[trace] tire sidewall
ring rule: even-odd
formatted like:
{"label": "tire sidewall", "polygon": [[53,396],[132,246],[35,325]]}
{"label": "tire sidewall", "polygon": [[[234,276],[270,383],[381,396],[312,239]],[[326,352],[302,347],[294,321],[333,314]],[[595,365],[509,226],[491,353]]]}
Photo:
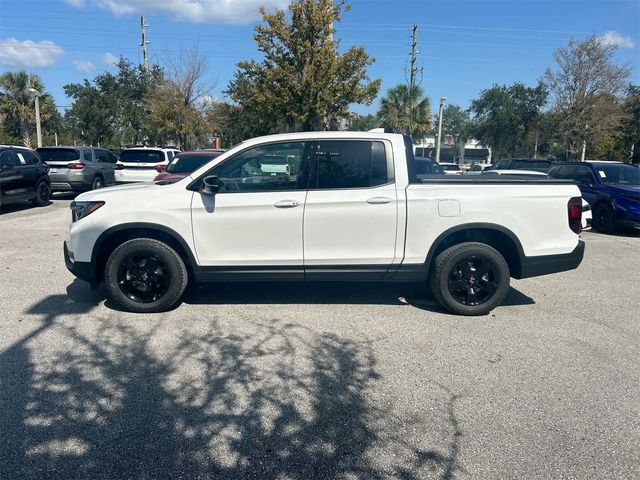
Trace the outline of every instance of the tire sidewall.
{"label": "tire sidewall", "polygon": [[[171,247],[157,240],[142,238],[127,241],[115,249],[110,256],[105,267],[105,286],[110,298],[125,310],[138,313],[149,313],[165,311],[174,306],[183,294],[188,281],[187,272],[183,260]],[[169,287],[164,295],[156,301],[148,303],[141,303],[133,301],[123,293],[118,284],[118,271],[123,260],[137,252],[150,253],[159,257],[168,270],[170,277]]]}
{"label": "tire sidewall", "polygon": [[[484,315],[488,313],[501,303],[509,290],[510,280],[510,273],[508,265],[501,254],[490,246],[477,243],[468,243],[451,247],[440,254],[436,260],[437,269],[432,288],[437,291],[437,297],[445,307],[454,313],[465,315]],[[470,257],[475,257],[484,259],[492,264],[496,275],[496,281],[498,287],[492,296],[482,304],[471,306],[462,304],[450,293],[448,285],[449,276],[453,267],[463,260]],[[454,248],[456,253],[451,253]]]}
{"label": "tire sidewall", "polygon": [[103,187],[103,181],[101,177],[100,176],[96,176],[93,181],[92,184],[92,190],[94,190],[99,189]]}
{"label": "tire sidewall", "polygon": [[[40,180],[36,185],[36,197],[34,201],[37,206],[47,206],[51,198],[51,188],[49,184],[44,180]],[[41,194],[41,191],[44,185],[46,188],[46,196],[43,198]]]}
{"label": "tire sidewall", "polygon": [[[613,210],[608,204],[600,203],[595,209],[593,213],[593,228],[598,231],[604,233],[612,233],[615,231],[614,214]],[[604,219],[601,222],[601,217]]]}

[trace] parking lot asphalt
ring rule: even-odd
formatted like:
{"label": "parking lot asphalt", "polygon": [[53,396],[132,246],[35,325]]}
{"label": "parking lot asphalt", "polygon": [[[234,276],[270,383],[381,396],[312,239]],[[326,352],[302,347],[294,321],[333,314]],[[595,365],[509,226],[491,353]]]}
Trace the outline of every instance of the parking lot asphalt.
{"label": "parking lot asphalt", "polygon": [[68,197],[57,197],[45,208],[4,207],[0,216],[0,478],[221,478],[290,479],[325,478],[366,479],[640,478],[640,234],[634,231],[618,237],[585,232],[586,256],[579,270],[514,282],[505,304],[484,317],[468,318],[448,315],[430,298],[411,286],[310,284],[228,284],[190,288],[181,306],[163,314],[139,315],[117,311],[105,301],[104,288],[94,291],[66,271],[62,256],[62,244],[70,218]]}

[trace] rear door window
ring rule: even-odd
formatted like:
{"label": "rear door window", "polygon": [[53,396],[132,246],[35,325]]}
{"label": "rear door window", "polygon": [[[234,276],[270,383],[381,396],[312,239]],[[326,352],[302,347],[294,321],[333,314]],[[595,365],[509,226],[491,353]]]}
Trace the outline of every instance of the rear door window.
{"label": "rear door window", "polygon": [[105,150],[95,150],[96,158],[96,160],[101,163],[115,163],[117,159],[116,159],[114,155],[109,152]]}
{"label": "rear door window", "polygon": [[34,152],[24,149],[16,150],[16,154],[21,165],[34,165],[38,163],[38,159]]}
{"label": "rear door window", "polygon": [[19,160],[15,152],[11,150],[6,150],[0,153],[0,165],[10,165],[14,167],[21,165]]}
{"label": "rear door window", "polygon": [[129,163],[160,163],[165,161],[165,155],[163,151],[159,150],[139,150],[134,149],[123,151],[120,156],[120,162]]}
{"label": "rear door window", "polygon": [[312,162],[315,170],[314,181],[309,188],[326,189],[347,189],[371,187],[386,184],[393,181],[393,170],[389,166],[387,162],[385,144],[380,141],[331,140],[329,141],[319,141],[315,149]]}

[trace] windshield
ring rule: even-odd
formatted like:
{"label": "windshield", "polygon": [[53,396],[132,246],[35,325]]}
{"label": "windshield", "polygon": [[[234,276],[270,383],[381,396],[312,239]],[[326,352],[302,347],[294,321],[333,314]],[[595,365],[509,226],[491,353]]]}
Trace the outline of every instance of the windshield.
{"label": "windshield", "polygon": [[164,161],[165,159],[164,153],[160,150],[139,150],[134,149],[123,151],[120,155],[119,162],[142,163],[159,163]]}
{"label": "windshield", "polygon": [[170,163],[166,169],[166,172],[171,173],[183,173],[187,174],[191,173],[212,159],[218,157],[221,153],[213,153],[209,155],[179,155]]}
{"label": "windshield", "polygon": [[446,165],[440,164],[440,166],[443,170],[454,171],[459,171],[460,169],[458,165]]}
{"label": "windshield", "polygon": [[36,149],[37,152],[43,161],[64,161],[66,162],[78,160],[80,157],[79,153],[76,149],[70,148],[40,148]]}
{"label": "windshield", "polygon": [[613,165],[603,165],[601,164],[594,167],[601,180],[604,184],[625,185],[640,185],[640,168],[634,166],[621,164]]}

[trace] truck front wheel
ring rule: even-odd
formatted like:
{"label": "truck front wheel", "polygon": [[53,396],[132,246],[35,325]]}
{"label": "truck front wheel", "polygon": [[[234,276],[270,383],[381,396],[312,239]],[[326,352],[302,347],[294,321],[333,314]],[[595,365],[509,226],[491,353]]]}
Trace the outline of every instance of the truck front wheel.
{"label": "truck front wheel", "polygon": [[105,267],[105,286],[110,299],[127,311],[142,313],[162,312],[169,309],[177,303],[187,286],[188,276],[184,262],[178,253],[168,245],[158,240],[147,238],[139,238],[124,242],[111,253]]}
{"label": "truck front wheel", "polygon": [[508,265],[504,258],[498,251],[486,244],[475,242],[469,242],[455,245],[443,251],[436,257],[433,270],[430,275],[430,283],[435,298],[447,309],[453,313],[463,315],[485,315],[501,303],[508,291],[510,282],[510,274]]}

